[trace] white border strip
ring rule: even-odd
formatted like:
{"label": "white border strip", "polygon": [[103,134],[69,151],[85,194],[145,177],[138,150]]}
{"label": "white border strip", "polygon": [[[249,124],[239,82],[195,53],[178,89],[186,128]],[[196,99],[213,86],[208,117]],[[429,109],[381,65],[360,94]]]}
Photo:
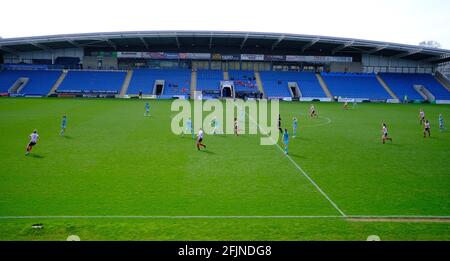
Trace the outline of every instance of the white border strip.
{"label": "white border strip", "polygon": [[0,216],[0,220],[11,219],[450,219],[450,216],[432,216],[410,215],[355,215],[343,216],[323,215],[325,216],[315,215],[292,216],[288,215],[276,216],[266,216],[262,215],[252,216],[237,216],[233,215],[227,216],[177,216],[162,215],[160,216],[144,215],[129,215],[131,216],[123,215],[76,215],[74,216],[68,215],[34,216],[29,216],[24,215],[20,216]]}
{"label": "white border strip", "polygon": [[75,216],[63,215],[61,216],[0,216],[0,219],[310,219],[333,218],[344,218],[341,216],[144,216],[146,215],[138,216],[110,215],[84,216]]}

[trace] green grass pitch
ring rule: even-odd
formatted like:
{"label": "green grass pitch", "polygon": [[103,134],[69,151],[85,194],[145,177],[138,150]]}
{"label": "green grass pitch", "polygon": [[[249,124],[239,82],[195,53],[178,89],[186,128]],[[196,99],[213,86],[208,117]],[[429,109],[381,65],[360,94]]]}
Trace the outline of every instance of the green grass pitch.
{"label": "green grass pitch", "polygon": [[[438,114],[443,113],[446,123],[450,124],[450,105],[360,104],[358,108],[345,111],[338,103],[316,103],[319,119],[310,119],[307,115],[309,103],[279,103],[284,126],[292,131],[292,117],[300,119],[297,138],[291,140],[289,147],[290,157],[317,185],[323,193],[275,146],[260,146],[258,135],[229,135],[205,136],[206,150],[198,152],[191,137],[173,135],[170,129],[171,118],[170,101],[151,101],[151,117],[144,117],[144,100],[86,99],[55,99],[0,98],[0,240],[65,240],[68,235],[76,234],[83,240],[364,240],[370,235],[378,235],[383,240],[450,240],[450,223],[413,220],[355,221],[342,216],[325,195],[347,216],[450,217],[450,132],[440,132],[438,128]],[[423,127],[419,124],[418,113],[420,107],[424,108],[427,118],[431,120],[432,137],[423,139]],[[29,133],[38,128],[40,140],[28,158],[24,155]],[[393,143],[381,144],[381,124],[387,122]],[[68,126],[65,137],[59,136],[62,113],[68,114]],[[35,223],[45,224],[43,229],[30,228]]]}

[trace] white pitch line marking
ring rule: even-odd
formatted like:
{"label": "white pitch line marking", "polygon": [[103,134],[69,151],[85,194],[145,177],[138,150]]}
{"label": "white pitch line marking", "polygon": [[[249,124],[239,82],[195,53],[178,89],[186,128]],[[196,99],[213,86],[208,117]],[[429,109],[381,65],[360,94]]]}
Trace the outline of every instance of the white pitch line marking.
{"label": "white pitch line marking", "polygon": [[[285,155],[301,173],[305,177],[309,180],[312,185],[326,198],[329,202],[341,215],[341,216],[346,217],[346,215],[337,205],[317,184],[289,155]],[[284,151],[280,146],[277,141],[274,141],[271,136],[269,136],[270,138],[276,145],[281,152],[284,153]],[[250,115],[246,112],[247,115],[252,122],[257,125],[259,129],[261,129],[260,125],[252,118],[251,119]]]}
{"label": "white pitch line marking", "polygon": [[75,215],[73,216],[69,215],[29,216],[23,215],[21,216],[0,216],[0,219],[75,219],[394,219],[450,219],[450,216],[430,216],[408,215],[353,215],[345,216],[337,215],[339,216],[327,215],[312,215],[292,216],[288,215],[272,216],[257,215],[253,216],[238,216],[234,215],[226,216],[206,216],[202,215],[196,216],[173,216],[163,215],[159,216],[145,215],[89,215]]}
{"label": "white pitch line marking", "polygon": [[337,219],[344,218],[341,216],[144,216],[135,216],[113,215],[84,216],[75,216],[63,215],[61,216],[0,216],[0,219],[318,219],[333,218]]}
{"label": "white pitch line marking", "polygon": [[315,124],[316,125],[306,125],[302,126],[303,128],[314,127],[318,127],[327,125],[331,123],[333,121],[330,118],[321,116],[318,116],[318,118],[322,118],[327,120],[327,122]]}

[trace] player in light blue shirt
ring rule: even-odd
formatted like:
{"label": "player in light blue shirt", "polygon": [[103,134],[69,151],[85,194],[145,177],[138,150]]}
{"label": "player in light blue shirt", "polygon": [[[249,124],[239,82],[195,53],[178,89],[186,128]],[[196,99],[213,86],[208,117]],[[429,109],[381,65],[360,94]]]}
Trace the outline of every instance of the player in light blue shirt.
{"label": "player in light blue shirt", "polygon": [[439,117],[439,127],[441,132],[447,129],[445,127],[444,125],[444,122],[442,114],[440,114]]}
{"label": "player in light blue shirt", "polygon": [[298,126],[298,122],[296,117],[294,117],[293,120],[293,138],[297,137],[296,136],[296,134]]}
{"label": "player in light blue shirt", "polygon": [[215,118],[214,118],[211,123],[213,128],[213,134],[216,135],[217,133],[217,131],[219,127],[219,123],[217,119]]}
{"label": "player in light blue shirt", "polygon": [[145,111],[146,109],[144,116],[150,116],[149,112],[150,110],[150,106],[149,102],[146,102],[145,107]]}
{"label": "player in light blue shirt", "polygon": [[289,135],[287,129],[285,129],[283,135],[283,141],[285,148],[284,146],[284,151],[285,155],[288,155],[288,149],[289,139]]}
{"label": "player in light blue shirt", "polygon": [[62,120],[61,127],[60,135],[63,136],[64,136],[65,130],[67,126],[67,117],[64,113]]}
{"label": "player in light blue shirt", "polygon": [[195,139],[195,135],[193,130],[192,127],[192,123],[191,118],[188,118],[186,122],[186,133],[191,133],[192,137],[192,139]]}

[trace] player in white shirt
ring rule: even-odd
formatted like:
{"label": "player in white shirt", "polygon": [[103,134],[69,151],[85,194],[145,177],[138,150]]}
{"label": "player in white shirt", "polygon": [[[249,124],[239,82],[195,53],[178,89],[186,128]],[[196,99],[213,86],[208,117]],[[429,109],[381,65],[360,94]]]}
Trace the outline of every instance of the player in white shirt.
{"label": "player in white shirt", "polygon": [[316,112],[315,108],[313,104],[311,104],[310,109],[310,116],[311,118],[316,117],[318,116]]}
{"label": "player in white shirt", "polygon": [[424,138],[426,138],[426,134],[428,133],[428,137],[430,137],[431,136],[430,125],[429,121],[427,119],[424,124]]}
{"label": "player in white shirt", "polygon": [[392,137],[391,139],[388,135],[388,131],[387,127],[385,123],[383,123],[382,126],[382,142],[384,145],[386,140],[390,140],[392,143]]}
{"label": "player in white shirt", "polygon": [[343,108],[344,110],[348,110],[349,109],[348,102],[349,101],[345,101]]}
{"label": "player in white shirt", "polygon": [[419,114],[420,123],[419,123],[420,125],[424,124],[425,120],[425,114],[422,108],[421,107]]}
{"label": "player in white shirt", "polygon": [[204,133],[202,129],[200,128],[198,133],[197,136],[197,141],[196,145],[198,150],[200,150],[200,147],[204,147],[206,150],[206,145],[205,145],[202,143],[203,139],[203,137]]}
{"label": "player in white shirt", "polygon": [[29,135],[30,139],[30,141],[26,149],[26,151],[25,155],[29,155],[33,147],[34,146],[36,145],[38,140],[39,136],[37,133],[37,130],[34,130],[32,134]]}

